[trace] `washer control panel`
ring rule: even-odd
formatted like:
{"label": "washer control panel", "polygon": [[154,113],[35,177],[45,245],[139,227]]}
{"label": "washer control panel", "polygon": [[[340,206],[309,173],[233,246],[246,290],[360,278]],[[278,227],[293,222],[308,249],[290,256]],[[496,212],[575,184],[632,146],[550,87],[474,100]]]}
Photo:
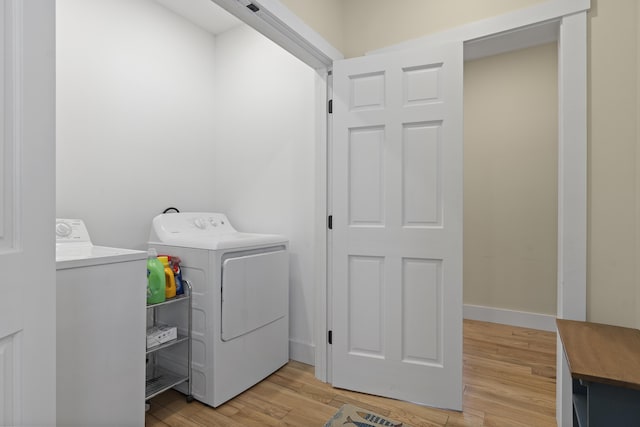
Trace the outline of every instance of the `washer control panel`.
{"label": "washer control panel", "polygon": [[81,219],[56,219],[55,234],[56,232],[56,243],[75,242],[90,242],[88,231],[84,223]]}

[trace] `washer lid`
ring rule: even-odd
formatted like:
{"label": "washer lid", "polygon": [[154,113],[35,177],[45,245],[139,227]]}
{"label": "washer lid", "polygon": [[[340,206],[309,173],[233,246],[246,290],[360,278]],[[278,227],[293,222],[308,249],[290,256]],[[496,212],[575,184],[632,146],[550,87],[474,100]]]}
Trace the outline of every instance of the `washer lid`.
{"label": "washer lid", "polygon": [[95,265],[137,260],[146,259],[146,252],[137,250],[99,246],[94,246],[91,241],[86,226],[82,220],[78,219],[56,219],[56,269],[61,269],[83,267]]}
{"label": "washer lid", "polygon": [[245,233],[238,232],[230,223],[225,215],[220,213],[186,212],[182,213],[171,213],[159,215],[153,219],[149,240],[149,244],[162,244],[176,246],[211,250],[245,248],[287,243],[287,238],[280,235]]}
{"label": "washer lid", "polygon": [[144,260],[147,258],[147,253],[143,251],[99,246],[89,245],[84,245],[66,244],[66,245],[56,245],[56,268],[57,270],[115,263],[131,261]]}

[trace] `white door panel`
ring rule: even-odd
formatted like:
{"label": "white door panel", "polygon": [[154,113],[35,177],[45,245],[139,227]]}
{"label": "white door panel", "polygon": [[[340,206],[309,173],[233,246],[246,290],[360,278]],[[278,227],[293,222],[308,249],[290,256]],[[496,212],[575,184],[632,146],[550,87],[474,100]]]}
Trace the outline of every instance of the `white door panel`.
{"label": "white door panel", "polygon": [[442,407],[461,409],[462,393],[462,43],[458,43],[425,50],[399,52],[338,61],[334,65],[333,140],[331,161],[333,221],[332,243],[332,382],[334,386]]}
{"label": "white door panel", "polygon": [[55,425],[56,398],[55,393],[55,273],[54,244],[55,194],[54,182],[55,142],[54,55],[55,51],[54,2],[46,0],[6,0],[0,3],[0,269],[3,273],[0,282],[0,426],[39,425]]}

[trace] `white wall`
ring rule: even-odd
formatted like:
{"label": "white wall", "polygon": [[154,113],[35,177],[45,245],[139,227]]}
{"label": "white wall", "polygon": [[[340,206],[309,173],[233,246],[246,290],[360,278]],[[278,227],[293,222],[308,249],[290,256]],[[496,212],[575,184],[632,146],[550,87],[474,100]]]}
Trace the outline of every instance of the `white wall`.
{"label": "white wall", "polygon": [[213,165],[215,155],[214,134],[214,37],[148,0],[57,0],[57,217],[84,218],[95,244],[145,249],[151,218],[173,204],[184,210],[209,210],[215,208],[214,197],[216,186]]}
{"label": "white wall", "polygon": [[217,144],[214,177],[217,189],[215,203],[218,210],[226,212],[237,228],[247,231],[285,234],[290,238],[291,291],[290,298],[292,357],[311,363],[313,352],[313,278],[314,272],[313,251],[314,189],[314,95],[315,71],[252,29],[242,26],[218,36],[216,48],[216,136]]}
{"label": "white wall", "polygon": [[151,218],[172,204],[184,211],[224,211],[238,230],[286,234],[290,240],[292,357],[313,363],[313,310],[314,120],[315,72],[259,34],[245,26],[214,37],[149,0],[58,0],[57,45],[58,50],[57,161],[57,217],[83,217],[95,244],[145,249]]}

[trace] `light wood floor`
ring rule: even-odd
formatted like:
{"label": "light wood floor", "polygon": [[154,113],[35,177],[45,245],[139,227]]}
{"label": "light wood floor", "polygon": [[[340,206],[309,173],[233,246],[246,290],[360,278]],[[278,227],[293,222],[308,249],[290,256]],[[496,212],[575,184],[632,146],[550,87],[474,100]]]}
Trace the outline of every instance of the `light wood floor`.
{"label": "light wood floor", "polygon": [[555,369],[556,339],[554,333],[481,322],[464,320],[464,411],[460,412],[435,409],[390,399],[336,389],[315,379],[313,367],[292,361],[257,385],[216,409],[197,402],[187,403],[182,395],[174,391],[165,392],[152,400],[150,409],[146,416],[146,427],[228,426],[232,427],[257,426],[271,426],[320,427],[345,403],[350,403],[402,422],[412,427],[435,426],[555,426]]}

